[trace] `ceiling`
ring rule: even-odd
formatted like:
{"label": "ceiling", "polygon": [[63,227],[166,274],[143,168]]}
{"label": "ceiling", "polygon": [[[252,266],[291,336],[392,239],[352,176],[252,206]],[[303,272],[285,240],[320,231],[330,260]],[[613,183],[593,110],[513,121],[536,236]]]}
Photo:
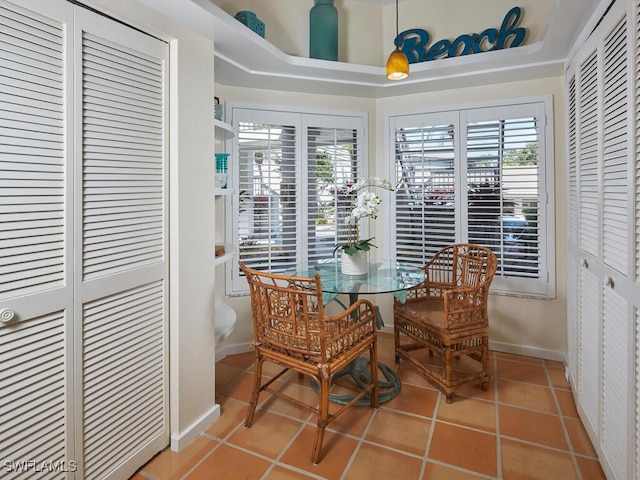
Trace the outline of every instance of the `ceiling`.
{"label": "ceiling", "polygon": [[[515,48],[412,64],[410,77],[401,81],[391,81],[386,78],[384,67],[311,59],[286,54],[207,0],[191,0],[214,16],[214,29],[216,82],[225,85],[267,89],[377,98],[422,92],[463,88],[480,84],[525,80],[563,75],[566,60],[570,55],[583,30],[604,12],[606,5],[603,0],[556,0],[548,23],[544,27],[542,38],[537,42]],[[378,5],[391,4],[395,0],[352,0]]]}

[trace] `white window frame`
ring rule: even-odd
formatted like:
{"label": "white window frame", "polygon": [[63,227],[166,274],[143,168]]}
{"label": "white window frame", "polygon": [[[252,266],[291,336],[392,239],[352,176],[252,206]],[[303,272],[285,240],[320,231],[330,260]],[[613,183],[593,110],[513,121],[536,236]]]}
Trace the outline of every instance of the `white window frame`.
{"label": "white window frame", "polygon": [[[387,174],[392,181],[396,178],[395,149],[396,128],[407,126],[419,126],[420,116],[427,115],[441,116],[452,122],[456,130],[454,151],[456,172],[456,181],[455,220],[455,242],[466,242],[468,237],[466,214],[462,204],[466,199],[467,168],[466,149],[466,130],[468,121],[487,120],[492,111],[516,111],[526,105],[528,111],[534,110],[539,121],[538,144],[539,162],[538,227],[540,231],[539,242],[539,278],[533,279],[502,275],[495,275],[490,292],[497,294],[548,299],[555,298],[556,293],[555,278],[555,212],[554,189],[553,101],[552,96],[536,96],[502,100],[416,110],[408,110],[386,113],[384,119],[385,136],[384,141],[384,150],[388,155]],[[388,256],[395,259],[397,250],[395,215],[389,215],[392,219],[386,244],[389,249]],[[392,194],[390,212],[396,212],[395,198]]]}
{"label": "white window frame", "polygon": [[[346,111],[280,106],[270,106],[236,102],[228,102],[227,107],[228,117],[236,132],[235,137],[227,142],[227,151],[231,152],[228,167],[228,188],[234,189],[230,201],[225,205],[226,220],[225,224],[226,242],[238,246],[239,232],[237,210],[239,206],[239,164],[233,160],[240,158],[238,123],[242,121],[248,121],[285,124],[295,126],[296,132],[295,153],[297,169],[295,173],[296,179],[297,216],[296,263],[306,262],[309,254],[308,242],[309,232],[306,227],[308,220],[308,185],[309,177],[307,167],[309,163],[307,131],[309,127],[353,129],[357,131],[359,177],[368,176],[368,155],[367,134],[368,116],[366,112]],[[226,294],[230,296],[248,295],[248,285],[238,266],[240,257],[237,249],[234,258],[226,264]],[[364,225],[363,234],[368,234],[368,226]]]}

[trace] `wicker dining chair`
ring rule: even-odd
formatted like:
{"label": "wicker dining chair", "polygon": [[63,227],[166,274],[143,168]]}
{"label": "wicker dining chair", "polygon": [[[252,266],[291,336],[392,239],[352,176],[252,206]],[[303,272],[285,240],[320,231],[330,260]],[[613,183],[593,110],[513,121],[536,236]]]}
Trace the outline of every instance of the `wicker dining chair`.
{"label": "wicker dining chair", "polygon": [[[395,360],[398,365],[400,357],[413,365],[445,394],[447,403],[452,403],[452,394],[471,384],[480,384],[485,391],[489,380],[487,300],[490,286],[497,267],[496,255],[487,248],[472,244],[454,244],[441,249],[424,268],[427,279],[425,283],[408,290],[406,302],[394,301],[394,320]],[[442,363],[434,362],[433,352],[438,354]]]}
{"label": "wicker dining chair", "polygon": [[[373,305],[367,300],[358,300],[338,315],[328,316],[324,313],[320,276],[300,277],[269,273],[249,268],[243,263],[239,264],[249,284],[253,322],[255,354],[254,386],[244,427],[252,426],[260,392],[265,391],[317,414],[317,430],[310,460],[316,465],[319,461],[326,426],[359,400],[370,395],[370,406],[378,408],[377,340],[376,313]],[[315,382],[318,395],[318,404],[310,405],[283,393],[274,382],[289,370],[308,375]],[[368,351],[370,382],[349,383],[334,379],[335,374]],[[355,392],[352,399],[331,412],[329,407],[330,391],[335,383]],[[265,361],[272,362],[284,368],[275,376],[262,381],[262,368]]]}

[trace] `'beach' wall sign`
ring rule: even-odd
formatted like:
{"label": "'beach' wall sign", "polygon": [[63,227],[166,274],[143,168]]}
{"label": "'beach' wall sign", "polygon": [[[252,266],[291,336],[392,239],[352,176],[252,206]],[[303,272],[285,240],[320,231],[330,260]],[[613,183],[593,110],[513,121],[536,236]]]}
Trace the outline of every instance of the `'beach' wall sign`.
{"label": "'beach' wall sign", "polygon": [[495,28],[488,28],[480,33],[462,34],[452,41],[447,39],[439,40],[430,46],[431,36],[425,29],[412,29],[401,32],[395,39],[395,43],[407,56],[409,63],[416,63],[471,54],[516,47],[522,44],[526,36],[526,28],[518,27],[522,14],[521,7],[513,7],[505,16],[499,30]]}

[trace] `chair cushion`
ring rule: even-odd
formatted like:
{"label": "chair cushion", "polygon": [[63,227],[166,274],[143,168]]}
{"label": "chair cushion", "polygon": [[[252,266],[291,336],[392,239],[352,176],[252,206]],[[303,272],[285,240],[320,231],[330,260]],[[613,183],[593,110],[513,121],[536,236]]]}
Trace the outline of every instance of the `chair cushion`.
{"label": "chair cushion", "polygon": [[426,299],[408,302],[404,304],[395,304],[394,309],[396,313],[413,322],[419,324],[424,324],[441,330],[445,330],[444,305],[443,298],[434,298],[432,299]]}

